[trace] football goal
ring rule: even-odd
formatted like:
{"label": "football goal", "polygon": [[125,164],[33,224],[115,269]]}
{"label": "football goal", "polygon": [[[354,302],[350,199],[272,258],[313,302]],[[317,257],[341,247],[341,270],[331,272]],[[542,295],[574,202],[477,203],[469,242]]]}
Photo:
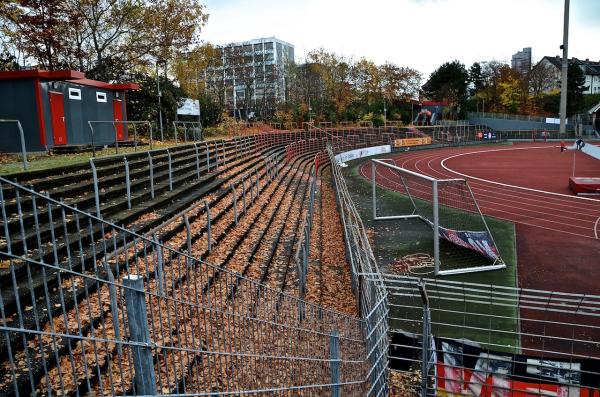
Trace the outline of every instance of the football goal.
{"label": "football goal", "polygon": [[490,230],[467,181],[463,179],[438,179],[396,166],[391,159],[372,159],[371,164],[372,196],[373,220],[418,219],[424,222],[433,232],[433,244],[430,248],[433,258],[433,270],[436,275],[448,275],[499,269],[506,267]]}

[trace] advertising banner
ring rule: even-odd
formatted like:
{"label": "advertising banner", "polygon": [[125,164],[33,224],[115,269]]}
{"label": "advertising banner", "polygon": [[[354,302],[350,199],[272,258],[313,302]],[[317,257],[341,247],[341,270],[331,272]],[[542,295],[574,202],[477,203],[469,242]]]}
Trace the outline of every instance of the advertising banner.
{"label": "advertising banner", "polygon": [[439,226],[439,233],[440,237],[459,246],[479,252],[488,258],[495,261],[501,258],[491,236],[487,231],[483,232],[477,231],[457,231]]}
{"label": "advertising banner", "polygon": [[597,378],[582,375],[597,370],[598,362],[591,360],[565,361],[537,358],[513,354],[493,353],[482,349],[477,346],[454,340],[438,340],[442,354],[438,355],[437,374],[437,395],[448,397],[531,397],[535,396],[578,397],[600,397]]}
{"label": "advertising banner", "polygon": [[189,99],[191,98],[185,98],[183,103],[182,104],[177,110],[177,114],[180,115],[184,115],[199,116],[200,114],[200,109],[199,100]]}
{"label": "advertising banner", "polygon": [[390,145],[383,145],[379,146],[357,149],[342,153],[336,155],[335,158],[338,164],[342,164],[348,161],[357,159],[391,152],[391,148]]}
{"label": "advertising banner", "polygon": [[400,147],[415,146],[431,144],[431,137],[422,137],[420,138],[413,138],[395,139],[394,142],[394,147]]}
{"label": "advertising banner", "polygon": [[[480,253],[489,259],[496,261],[496,260],[500,260],[500,256],[491,236],[487,231],[459,231],[439,226],[439,237],[464,248],[470,249]],[[426,221],[433,229],[433,222],[426,220]]]}

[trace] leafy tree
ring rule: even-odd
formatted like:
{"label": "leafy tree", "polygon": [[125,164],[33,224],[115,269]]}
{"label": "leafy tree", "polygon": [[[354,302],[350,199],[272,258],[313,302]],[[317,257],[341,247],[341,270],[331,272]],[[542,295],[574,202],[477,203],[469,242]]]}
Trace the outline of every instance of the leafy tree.
{"label": "leafy tree", "polygon": [[68,39],[70,27],[69,19],[71,11],[64,0],[14,0],[5,2],[0,9],[0,19],[4,20],[4,24],[11,25],[9,29],[3,29],[3,33],[11,40],[15,47],[21,48],[26,54],[34,58],[45,68],[53,70],[63,67],[65,54],[69,45]]}
{"label": "leafy tree", "polygon": [[586,89],[585,84],[585,77],[581,69],[578,65],[571,63],[569,66],[567,76],[567,115],[572,115],[581,111],[583,103],[583,93]]}
{"label": "leafy tree", "polygon": [[464,65],[458,61],[446,62],[433,72],[423,87],[424,94],[431,99],[441,101],[446,100],[455,105],[460,105],[464,103],[466,99],[469,79],[469,75]]}
{"label": "leafy tree", "polygon": [[[155,76],[139,72],[126,76],[127,80],[132,81],[136,81],[140,86],[140,90],[128,93],[127,102],[128,118],[132,120],[154,120],[158,122],[158,117],[157,94],[156,89],[157,85]],[[163,76],[160,76],[160,85],[162,94],[161,103],[162,101],[163,124],[168,131],[169,122],[174,121],[176,109],[181,105],[182,98],[187,97],[186,93],[179,87],[174,84],[171,80],[167,79]]]}
{"label": "leafy tree", "polygon": [[506,65],[506,66],[501,69],[501,75],[498,82],[499,104],[503,107],[502,111],[509,113],[518,113],[523,103],[526,102],[527,96],[523,81],[519,73]]}
{"label": "leafy tree", "polygon": [[387,101],[393,102],[400,101],[408,101],[412,98],[418,97],[422,77],[420,72],[410,68],[398,66],[388,62],[379,67],[379,71],[383,92],[383,94]]}
{"label": "leafy tree", "polygon": [[106,80],[120,80],[124,72],[144,68],[157,59],[168,62],[179,52],[186,51],[199,40],[200,30],[207,21],[207,15],[198,0],[160,0],[151,2],[139,0],[5,0],[0,9],[1,30],[8,38],[10,45],[23,51],[25,57],[36,61],[40,67],[49,69],[76,68],[88,73],[91,77]]}
{"label": "leafy tree", "polygon": [[[577,64],[571,63],[568,68],[567,99],[567,116],[571,116],[575,114],[581,113],[591,108],[586,101],[589,96],[582,93],[586,90],[585,81],[585,77],[581,69]],[[556,90],[556,91],[543,95],[539,100],[539,101],[544,112],[554,115],[558,115],[560,110],[560,91]]]}
{"label": "leafy tree", "polygon": [[19,70],[20,67],[15,56],[11,54],[7,51],[0,53],[0,71],[8,71]]}
{"label": "leafy tree", "polygon": [[472,86],[470,91],[470,95],[473,96],[477,93],[484,88],[484,77],[483,79],[481,64],[475,61],[469,70],[469,82]]}
{"label": "leafy tree", "polygon": [[543,63],[539,63],[528,73],[527,78],[528,85],[530,93],[534,102],[537,104],[550,88],[554,86],[555,82],[555,72],[554,68]]}

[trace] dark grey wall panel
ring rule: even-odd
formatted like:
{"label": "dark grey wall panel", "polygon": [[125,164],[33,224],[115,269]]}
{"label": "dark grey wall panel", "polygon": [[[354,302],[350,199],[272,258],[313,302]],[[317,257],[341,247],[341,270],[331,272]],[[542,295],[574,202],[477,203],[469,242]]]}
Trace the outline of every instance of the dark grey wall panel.
{"label": "dark grey wall panel", "polygon": [[[17,79],[13,80],[0,80],[0,118],[5,119],[15,119],[20,120],[24,133],[27,151],[44,151],[45,147],[41,143],[35,93],[35,84],[33,79]],[[16,124],[12,123],[0,123],[0,151],[7,152],[21,152],[20,138]]]}

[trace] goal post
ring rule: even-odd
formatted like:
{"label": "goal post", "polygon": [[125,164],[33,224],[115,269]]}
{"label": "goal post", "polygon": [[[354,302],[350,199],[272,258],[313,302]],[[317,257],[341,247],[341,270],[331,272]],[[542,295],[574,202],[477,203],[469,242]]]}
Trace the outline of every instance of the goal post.
{"label": "goal post", "polygon": [[384,221],[418,218],[432,229],[433,233],[431,246],[435,275],[448,275],[501,269],[506,267],[486,221],[467,181],[463,179],[440,179],[396,166],[390,159],[372,159],[371,163],[372,205],[373,221]]}

